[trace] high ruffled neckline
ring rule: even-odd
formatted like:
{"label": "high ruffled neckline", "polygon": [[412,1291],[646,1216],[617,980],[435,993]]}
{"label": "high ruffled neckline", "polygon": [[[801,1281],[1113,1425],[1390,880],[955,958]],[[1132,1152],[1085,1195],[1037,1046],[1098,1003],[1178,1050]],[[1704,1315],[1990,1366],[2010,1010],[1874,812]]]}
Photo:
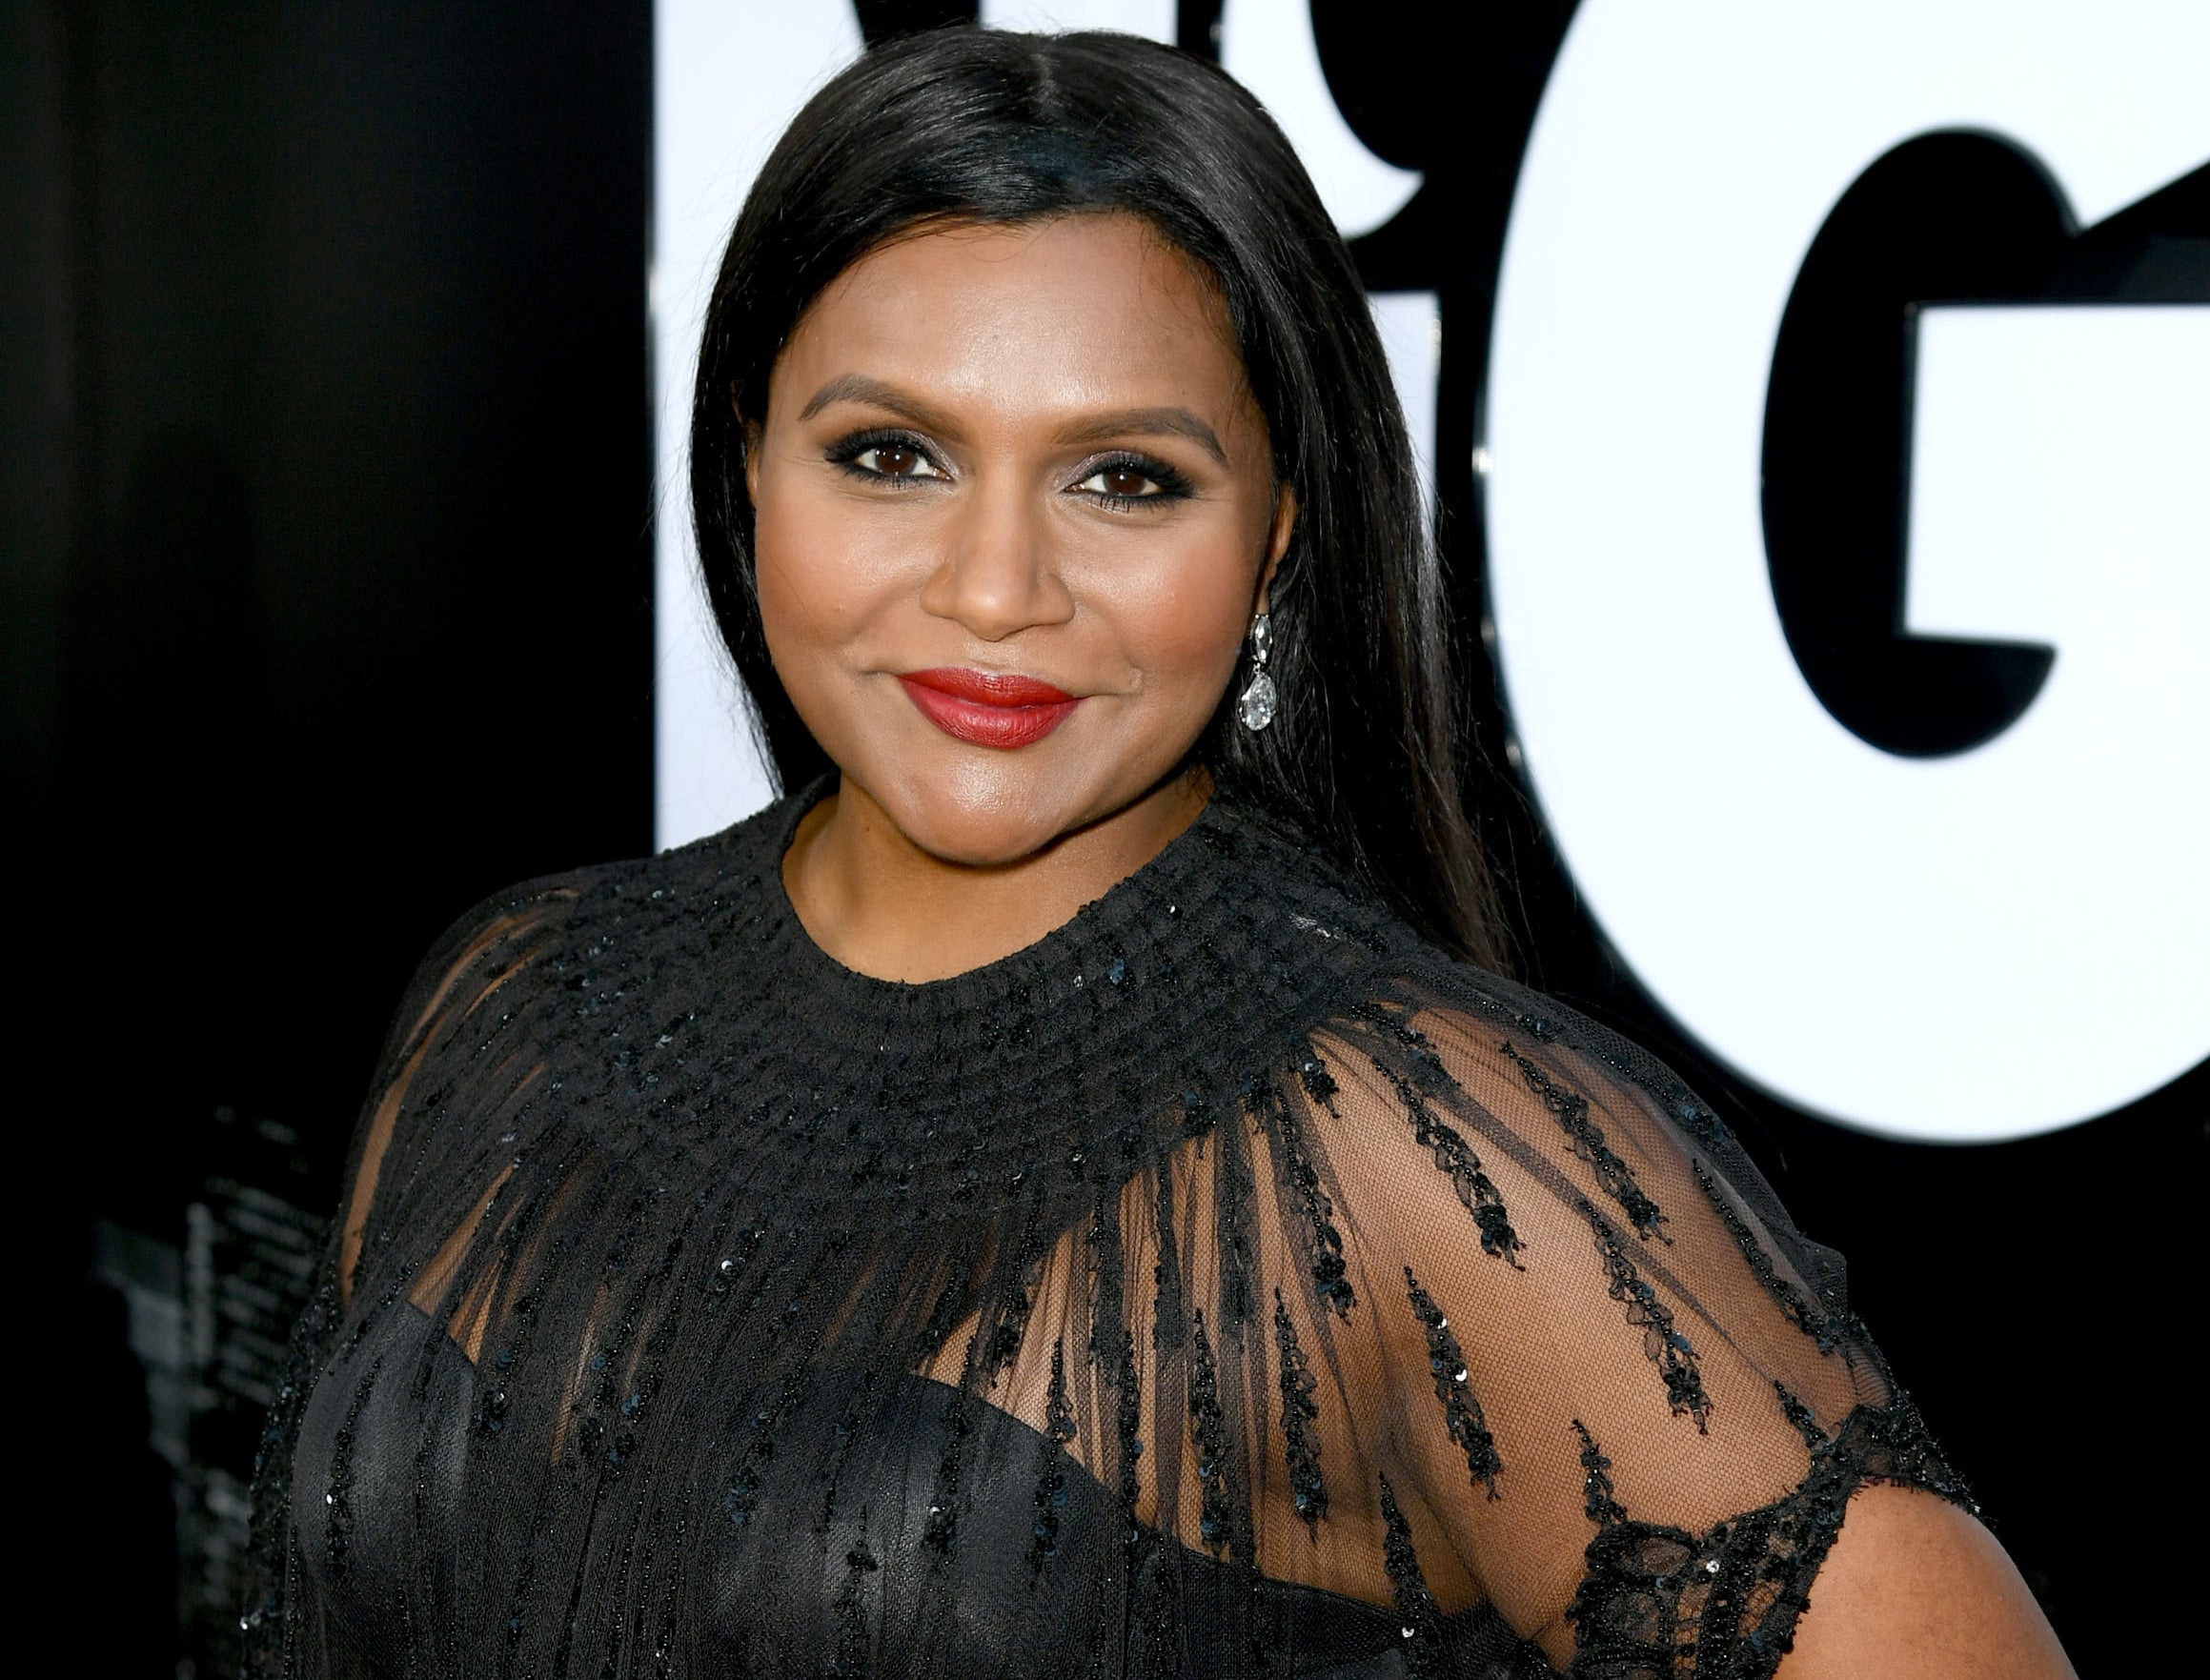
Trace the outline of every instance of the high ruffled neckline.
{"label": "high ruffled neckline", "polygon": [[[593,873],[572,908],[556,964],[603,1029],[605,1049],[663,1114],[726,1116],[747,1091],[790,1084],[797,1099],[758,1119],[756,1138],[785,1137],[799,1149],[890,1128],[884,1145],[914,1161],[1060,1160],[1078,1182],[1098,1150],[1134,1147],[1120,1132],[1137,1115],[1227,1113],[1244,1072],[1280,1051],[1283,1021],[1307,1019],[1412,938],[1384,908],[1309,846],[1218,794],[1158,855],[1033,943],[966,972],[917,984],[870,977],[838,962],[806,932],[782,883],[781,863],[796,827],[821,791],[809,787],[717,836],[624,870]],[[762,1046],[761,1059],[733,1062],[712,1047],[735,1040]],[[639,1021],[634,1004],[654,998],[655,1017]]]}
{"label": "high ruffled neckline", "polygon": [[1062,922],[1024,946],[957,974],[913,982],[869,975],[839,961],[807,929],[786,887],[782,866],[802,820],[833,790],[834,778],[824,777],[762,813],[768,843],[761,885],[772,931],[787,941],[797,981],[855,1008],[862,1019],[885,1008],[904,1017],[917,1008],[956,1013],[970,1002],[1003,998],[1010,989],[1062,986],[1071,990],[1125,983],[1126,946],[1144,946],[1177,933],[1189,905],[1206,898],[1206,857],[1238,849],[1234,835],[1249,826],[1248,819],[1227,807],[1216,793],[1159,852]]}

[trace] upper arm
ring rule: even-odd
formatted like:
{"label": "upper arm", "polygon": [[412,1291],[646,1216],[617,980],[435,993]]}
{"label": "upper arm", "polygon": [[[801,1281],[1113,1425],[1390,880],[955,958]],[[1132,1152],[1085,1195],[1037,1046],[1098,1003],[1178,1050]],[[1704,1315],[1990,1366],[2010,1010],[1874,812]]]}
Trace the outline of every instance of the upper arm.
{"label": "upper arm", "polygon": [[512,898],[469,913],[445,933],[418,967],[402,999],[381,1054],[354,1146],[340,1211],[336,1260],[340,1298],[351,1301],[373,1210],[406,1117],[421,1108],[419,1083],[426,1064],[456,1043],[472,1020],[527,970],[535,946],[533,937],[568,895],[555,890]]}
{"label": "upper arm", "polygon": [[1861,1488],[1850,1501],[1845,1522],[1825,1562],[1780,1673],[1784,1680],[1897,1680],[1936,1674],[1947,1680],[2071,1680],[2073,1670],[2016,1566],[1985,1528],[1964,1510],[1914,1488],[1875,1484]]}
{"label": "upper arm", "polygon": [[[1861,1329],[1818,1286],[1816,1252],[1801,1242],[1713,1123],[1690,1136],[1658,1092],[1607,1062],[1591,1043],[1456,1009],[1407,1009],[1391,1035],[1348,1032],[1323,1045],[1335,1087],[1314,1110],[1355,1231],[1356,1274],[1376,1309],[1379,1402],[1395,1419],[1396,1450],[1432,1546],[1446,1548],[1468,1583],[1560,1663],[1579,1645],[1653,1650],[1702,1638],[1782,1650],[1852,1494],[1870,1482],[1916,1483],[1962,1498]],[[1826,1596],[1881,1591],[1878,1570],[1855,1565]],[[1985,1533],[1959,1511],[1929,1520],[1939,1532]],[[1880,1549],[1854,1540],[1846,1558]]]}

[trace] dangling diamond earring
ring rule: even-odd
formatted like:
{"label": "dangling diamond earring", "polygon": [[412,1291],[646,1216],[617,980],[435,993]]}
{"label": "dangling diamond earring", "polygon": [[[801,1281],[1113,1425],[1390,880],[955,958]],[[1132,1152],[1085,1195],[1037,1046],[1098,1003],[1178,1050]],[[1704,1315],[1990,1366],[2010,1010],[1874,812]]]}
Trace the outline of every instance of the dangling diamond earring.
{"label": "dangling diamond earring", "polygon": [[1277,711],[1277,695],[1274,683],[1265,669],[1270,647],[1269,615],[1262,613],[1253,619],[1250,632],[1253,676],[1237,701],[1238,717],[1244,727],[1254,733],[1265,730],[1274,719]]}

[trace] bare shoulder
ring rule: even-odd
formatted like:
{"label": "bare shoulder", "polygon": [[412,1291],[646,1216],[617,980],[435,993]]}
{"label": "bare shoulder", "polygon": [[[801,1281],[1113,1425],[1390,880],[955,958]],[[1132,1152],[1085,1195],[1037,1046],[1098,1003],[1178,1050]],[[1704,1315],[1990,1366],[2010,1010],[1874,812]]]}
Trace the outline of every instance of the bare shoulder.
{"label": "bare shoulder", "polygon": [[1936,1676],[1948,1680],[2071,1680],[2074,1670],[2008,1553],[1977,1519],[1954,1505],[1918,1489],[1877,1484],[1857,1490],[1796,1629],[1794,1649],[1779,1670],[1782,1680],[1851,1680]]}

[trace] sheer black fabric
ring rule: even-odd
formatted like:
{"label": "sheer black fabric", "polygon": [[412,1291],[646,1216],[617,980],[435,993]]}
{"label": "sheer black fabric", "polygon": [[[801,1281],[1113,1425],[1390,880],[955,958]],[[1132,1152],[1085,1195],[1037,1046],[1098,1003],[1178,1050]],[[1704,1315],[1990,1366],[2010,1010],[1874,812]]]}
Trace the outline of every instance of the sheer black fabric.
{"label": "sheer black fabric", "polygon": [[801,928],[779,877],[800,800],[689,848],[517,888],[465,918],[428,958],[401,1008],[357,1142],[351,1192],[264,1455],[250,1671],[317,1676],[884,1675],[1767,1675],[1781,1656],[1853,1490],[1879,1479],[1964,1497],[1843,1301],[1837,1258],[1800,1238],[1713,1113],[1647,1056],[1541,997],[1442,957],[1308,849],[1218,800],[1152,863],[1030,949],[941,983],[878,982],[835,964]]}

